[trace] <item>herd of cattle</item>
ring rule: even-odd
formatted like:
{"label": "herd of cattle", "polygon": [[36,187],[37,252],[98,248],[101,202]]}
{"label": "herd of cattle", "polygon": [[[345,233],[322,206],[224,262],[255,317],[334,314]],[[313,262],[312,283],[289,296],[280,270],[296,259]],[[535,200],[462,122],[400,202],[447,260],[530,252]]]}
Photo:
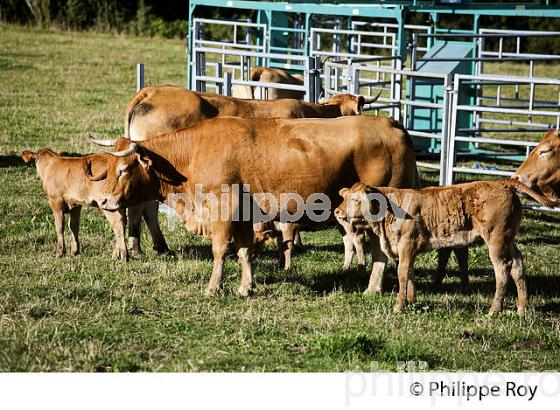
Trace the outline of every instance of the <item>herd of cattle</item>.
{"label": "herd of cattle", "polygon": [[[400,310],[415,299],[413,264],[417,254],[438,249],[438,282],[443,279],[450,252],[456,252],[463,286],[468,287],[468,245],[480,237],[487,243],[496,278],[496,291],[490,313],[501,311],[507,279],[511,276],[517,288],[519,314],[525,311],[527,295],[522,256],[514,242],[521,220],[521,202],[514,191],[521,191],[548,207],[560,204],[560,133],[556,130],[550,130],[511,179],[421,189],[412,141],[406,130],[391,118],[360,115],[365,104],[376,100],[348,94],[337,95],[317,105],[271,93],[272,100],[250,100],[188,90],[173,86],[145,87],[133,97],[125,111],[124,138],[107,140],[91,137],[96,144],[114,147],[114,151],[102,151],[82,157],[64,157],[47,148],[35,152],[23,151],[24,162],[34,161],[54,215],[57,238],[56,256],[65,254],[64,215],[69,214],[72,254],[79,254],[80,248],[78,235],[81,206],[98,205],[109,222],[115,235],[113,258],[128,260],[129,253],[140,254],[140,229],[142,218],[147,223],[157,253],[170,251],[158,223],[158,200],[173,206],[189,231],[211,238],[214,269],[205,293],[212,295],[221,291],[224,259],[233,240],[241,267],[240,295],[248,296],[253,288],[252,262],[268,238],[277,238],[281,266],[289,269],[294,245],[300,245],[299,228],[318,229],[336,220],[344,242],[344,270],[348,269],[355,255],[361,268],[365,269],[364,239],[370,237],[373,264],[367,292],[380,292],[387,258],[398,260],[399,289],[395,310]],[[331,216],[319,222],[305,214],[290,223],[279,223],[281,213],[297,214],[294,200],[274,209],[275,220],[263,222],[245,218],[233,218],[242,193],[223,187],[246,186],[251,197],[263,192],[278,201],[284,193],[297,194],[305,201],[319,193],[328,197]],[[225,210],[226,217],[210,218],[186,212],[187,201],[172,199],[181,194],[195,197],[197,187],[203,187],[205,194],[227,195],[230,206]],[[256,74],[267,81],[283,81],[277,70],[259,68]],[[128,246],[124,228],[128,222]]]}

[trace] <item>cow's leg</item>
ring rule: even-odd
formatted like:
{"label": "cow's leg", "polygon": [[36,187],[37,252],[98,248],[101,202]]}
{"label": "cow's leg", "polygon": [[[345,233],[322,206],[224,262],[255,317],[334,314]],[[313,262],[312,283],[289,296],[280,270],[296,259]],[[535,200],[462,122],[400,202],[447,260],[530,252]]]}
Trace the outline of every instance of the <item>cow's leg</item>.
{"label": "cow's leg", "polygon": [[445,248],[437,251],[438,253],[438,262],[437,271],[433,281],[434,285],[438,286],[441,285],[446,274],[447,265],[452,251],[451,248]]}
{"label": "cow's leg", "polygon": [[231,236],[231,222],[213,221],[212,226],[212,243],[213,265],[212,275],[205,291],[206,295],[210,296],[218,294],[222,288],[222,282],[224,262],[226,253],[227,253]]}
{"label": "cow's leg", "polygon": [[353,233],[352,238],[353,246],[355,249],[357,257],[359,269],[365,273],[366,268],[366,264],[364,251],[365,239],[365,230],[361,229]]}
{"label": "cow's leg", "polygon": [[121,260],[128,261],[129,257],[128,249],[127,249],[125,237],[126,219],[127,221],[126,213],[125,209],[114,211],[107,211],[103,210],[103,213],[108,221],[112,229],[115,236],[115,242],[113,250],[112,257],[115,260],[119,259]]}
{"label": "cow's leg", "polygon": [[296,228],[295,233],[295,237],[293,242],[294,246],[294,248],[300,250],[298,251],[302,251],[305,249],[302,240],[299,228]]}
{"label": "cow's leg", "polygon": [[339,223],[337,227],[342,236],[344,245],[344,258],[343,271],[347,271],[352,263],[353,258],[355,253],[355,250],[352,238],[352,234],[349,230],[350,224],[346,227],[346,222]]}
{"label": "cow's leg", "polygon": [[56,235],[57,235],[56,257],[60,257],[64,255],[65,251],[64,232],[64,203],[60,200],[48,198],[54,218]]}
{"label": "cow's leg", "polygon": [[411,244],[404,240],[399,246],[399,258],[397,274],[398,273],[399,288],[396,303],[394,307],[395,312],[401,311],[405,308],[407,299],[414,302],[415,294],[414,276],[412,272],[414,261],[414,256]]}
{"label": "cow's leg", "polygon": [[501,238],[495,241],[488,243],[490,257],[495,271],[496,285],[495,295],[490,310],[490,314],[498,313],[502,310],[504,297],[506,290],[507,281],[510,274],[513,262],[510,250]]}
{"label": "cow's leg", "polygon": [[250,295],[254,287],[252,271],[252,259],[251,255],[255,254],[253,248],[254,244],[253,237],[253,231],[251,225],[244,223],[245,224],[239,223],[234,231],[234,241],[237,249],[237,253],[241,267],[241,279],[240,286],[237,293],[241,296],[246,297]]}
{"label": "cow's leg", "polygon": [[151,235],[154,244],[153,249],[159,254],[166,254],[170,251],[164,237],[159,225],[158,219],[158,215],[159,205],[158,201],[149,201],[144,204],[143,215]]}
{"label": "cow's leg", "polygon": [[294,238],[298,232],[297,225],[291,223],[287,223],[281,233],[282,241],[282,254],[280,258],[281,263],[283,262],[283,270],[289,270],[291,266],[291,259],[293,251],[294,243]]}
{"label": "cow's leg", "polygon": [[382,284],[384,271],[388,258],[383,252],[381,248],[380,241],[377,235],[371,233],[369,235],[371,242],[371,250],[372,254],[373,264],[368,287],[365,291],[366,294],[377,293],[381,292],[382,288]]}
{"label": "cow's leg", "polygon": [[128,208],[128,227],[129,245],[130,251],[132,255],[139,256],[143,253],[140,245],[142,216],[143,214],[145,203],[142,203]]}
{"label": "cow's leg", "polygon": [[468,260],[469,248],[465,246],[465,247],[453,249],[456,256],[458,264],[460,275],[461,284],[461,288],[463,292],[468,292],[470,287],[468,272]]}
{"label": "cow's leg", "polygon": [[81,210],[81,206],[78,206],[70,210],[69,228],[71,232],[71,251],[72,255],[78,255],[80,251],[79,235],[79,231]]}
{"label": "cow's leg", "polygon": [[512,252],[513,256],[513,260],[511,272],[511,275],[515,283],[517,289],[518,299],[518,314],[522,316],[525,312],[527,303],[527,288],[525,276],[523,270],[523,257],[521,253],[517,247],[514,244]]}

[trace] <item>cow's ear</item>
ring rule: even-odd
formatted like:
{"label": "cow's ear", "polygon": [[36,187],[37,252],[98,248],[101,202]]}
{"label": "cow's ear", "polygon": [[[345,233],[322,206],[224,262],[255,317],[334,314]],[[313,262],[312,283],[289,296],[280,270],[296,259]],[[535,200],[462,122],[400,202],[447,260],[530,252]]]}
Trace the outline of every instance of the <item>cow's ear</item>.
{"label": "cow's ear", "polygon": [[356,115],[361,115],[363,111],[363,108],[365,104],[365,98],[362,96],[358,96],[356,109],[355,112]]}
{"label": "cow's ear", "polygon": [[344,197],[347,192],[348,192],[348,188],[343,188],[339,190],[339,195],[343,197]]}
{"label": "cow's ear", "polygon": [[29,163],[31,161],[36,159],[37,154],[34,152],[28,150],[24,150],[22,153],[22,158],[25,163]]}
{"label": "cow's ear", "polygon": [[152,160],[146,155],[142,155],[141,153],[137,153],[137,158],[139,163],[142,167],[148,171],[151,168],[152,164]]}
{"label": "cow's ear", "polygon": [[92,181],[99,181],[105,179],[107,176],[107,168],[105,163],[103,167],[102,168],[98,173],[94,174],[93,167],[94,166],[93,162],[91,158],[84,158],[83,161],[83,167],[86,177]]}

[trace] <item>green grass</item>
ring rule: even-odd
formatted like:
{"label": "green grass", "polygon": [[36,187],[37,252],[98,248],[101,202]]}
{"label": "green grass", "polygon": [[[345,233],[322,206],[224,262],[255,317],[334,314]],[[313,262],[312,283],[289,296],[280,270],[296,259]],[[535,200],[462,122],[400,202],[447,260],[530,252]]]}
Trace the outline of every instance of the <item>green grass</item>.
{"label": "green grass", "polygon": [[396,285],[394,264],[390,264],[383,295],[363,297],[368,277],[356,271],[341,273],[343,250],[338,233],[332,229],[303,235],[308,251],[295,256],[293,271],[279,271],[272,247],[256,262],[256,295],[246,300],[235,296],[241,272],[232,254],[227,259],[224,295],[211,299],[202,295],[212,267],[209,243],[162,219],[165,234],[176,256],[161,258],[152,253],[147,236],[142,239],[147,255],[125,264],[109,260],[113,237],[101,214],[95,209],[84,210],[81,231],[83,255],[54,259],[55,237],[52,216],[33,166],[24,166],[16,156],[22,149],[48,146],[58,150],[86,153],[95,149],[83,138],[87,130],[116,137],[121,132],[123,111],[134,90],[136,62],[145,62],[147,82],[184,84],[184,47],[180,41],[132,38],[114,35],[41,31],[0,24],[0,266],[0,371],[320,371],[369,370],[375,360],[380,368],[396,370],[398,360],[426,361],[429,369],[510,371],[560,369],[560,216],[526,212],[519,240],[529,278],[531,310],[524,319],[512,314],[515,304],[513,286],[509,289],[505,313],[493,318],[486,316],[495,285],[486,247],[473,248],[470,254],[473,294],[461,295],[454,265],[442,288],[431,287],[429,277],[436,267],[436,255],[428,254],[418,258],[418,303],[402,314],[392,314]]}

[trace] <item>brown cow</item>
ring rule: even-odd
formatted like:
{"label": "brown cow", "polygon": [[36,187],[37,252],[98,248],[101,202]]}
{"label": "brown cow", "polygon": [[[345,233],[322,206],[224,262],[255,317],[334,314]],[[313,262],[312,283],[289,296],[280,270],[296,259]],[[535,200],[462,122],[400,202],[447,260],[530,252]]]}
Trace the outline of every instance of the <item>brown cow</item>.
{"label": "brown cow", "polygon": [[[64,157],[47,148],[35,152],[24,150],[21,157],[27,163],[33,160],[36,162],[37,173],[42,181],[44,190],[48,196],[50,206],[54,216],[57,239],[56,256],[60,257],[65,253],[64,230],[64,214],[70,213],[69,227],[72,235],[71,250],[72,256],[80,253],[79,232],[80,214],[82,205],[96,205],[99,190],[102,186],[102,182],[91,182],[86,173],[102,173],[106,166],[107,154],[94,154],[83,157]],[[128,260],[128,253],[125,242],[125,230],[126,216],[124,210],[112,211],[102,210],[112,228],[116,239],[112,258]]]}
{"label": "brown cow", "polygon": [[376,98],[366,98],[349,94],[339,94],[321,104],[315,104],[293,99],[272,100],[268,101],[258,100],[246,100],[210,93],[203,93],[191,91],[175,86],[161,86],[145,87],[134,96],[129,103],[125,115],[125,137],[135,141],[142,141],[161,134],[182,129],[202,120],[220,116],[235,116],[243,118],[333,118],[342,116],[361,115],[364,104],[374,102]]}
{"label": "brown cow", "polygon": [[415,299],[415,291],[413,267],[416,255],[432,250],[453,247],[465,247],[481,236],[488,246],[496,278],[496,291],[490,313],[501,312],[508,276],[512,275],[518,294],[518,314],[524,314],[526,306],[527,293],[521,253],[514,243],[521,221],[521,203],[514,190],[519,190],[546,205],[551,205],[545,197],[531,190],[517,180],[506,180],[473,182],[443,187],[434,187],[418,190],[386,188],[373,188],[360,183],[349,189],[339,190],[344,202],[334,211],[338,218],[346,219],[355,227],[370,226],[381,241],[381,248],[387,256],[398,261],[399,292],[395,306],[396,311],[403,310],[406,300],[412,303]]}
{"label": "brown cow", "polygon": [[[252,68],[250,74],[250,80],[263,82],[296,85],[302,86],[304,84],[302,75],[292,75],[285,70],[277,68],[271,68],[259,66]],[[263,88],[259,87],[239,85],[232,86],[232,94],[234,98],[251,99],[265,99],[265,93]],[[300,100],[304,98],[305,92],[301,91],[271,88],[266,88],[267,100],[288,99],[295,99]]]}
{"label": "brown cow", "polygon": [[528,157],[518,169],[513,177],[522,182],[532,189],[543,194],[550,200],[560,206],[560,132],[557,130],[550,130],[545,135],[537,147],[535,147]]}
{"label": "brown cow", "polygon": [[[338,95],[322,104],[314,104],[293,100],[271,101],[248,101],[207,93],[198,93],[174,86],[156,86],[143,88],[129,102],[125,115],[125,137],[135,141],[142,141],[164,133],[187,127],[204,119],[228,115],[249,118],[255,117],[264,118],[276,117],[285,118],[320,117],[334,117],[360,114],[364,104],[374,102],[376,98],[366,100],[364,97],[345,94]],[[133,254],[141,254],[140,239],[140,226],[143,215],[154,242],[154,249],[159,253],[165,253],[169,250],[158,223],[157,215],[158,203],[152,201],[129,209],[129,245]],[[285,259],[284,268],[288,269],[290,265],[292,244],[288,241],[285,245]],[[296,232],[296,245],[302,242]],[[108,141],[106,145],[113,145],[115,141]]]}
{"label": "brown cow", "polygon": [[[221,198],[223,186],[248,184],[250,193],[270,193],[277,202],[282,194],[295,193],[305,201],[314,193],[327,195],[329,213],[340,201],[338,190],[361,180],[378,185],[413,186],[417,183],[417,170],[411,138],[401,126],[390,118],[382,117],[360,116],[325,120],[248,119],[221,117],[201,122],[183,130],[137,143],[122,138],[116,146],[123,152],[113,152],[114,160],[107,164],[107,172],[100,176],[90,175],[94,179],[105,179],[106,199],[99,204],[105,209],[113,210],[137,204],[147,200],[167,200],[170,194],[186,193],[191,197],[201,185],[205,192]],[[213,273],[206,292],[214,295],[221,288],[224,257],[230,238],[234,239],[242,267],[242,279],[239,293],[246,296],[253,287],[251,261],[250,257],[254,239],[252,220],[233,220],[232,209],[239,209],[231,205],[225,209],[231,212],[222,218],[212,218],[211,226],[214,261]],[[297,204],[291,200],[274,214],[275,218],[286,211],[293,216]],[[306,226],[322,226],[325,222],[314,221],[306,214],[296,221]],[[231,200],[239,201],[240,194],[231,189],[224,194]],[[375,265],[382,270],[383,264]]]}

